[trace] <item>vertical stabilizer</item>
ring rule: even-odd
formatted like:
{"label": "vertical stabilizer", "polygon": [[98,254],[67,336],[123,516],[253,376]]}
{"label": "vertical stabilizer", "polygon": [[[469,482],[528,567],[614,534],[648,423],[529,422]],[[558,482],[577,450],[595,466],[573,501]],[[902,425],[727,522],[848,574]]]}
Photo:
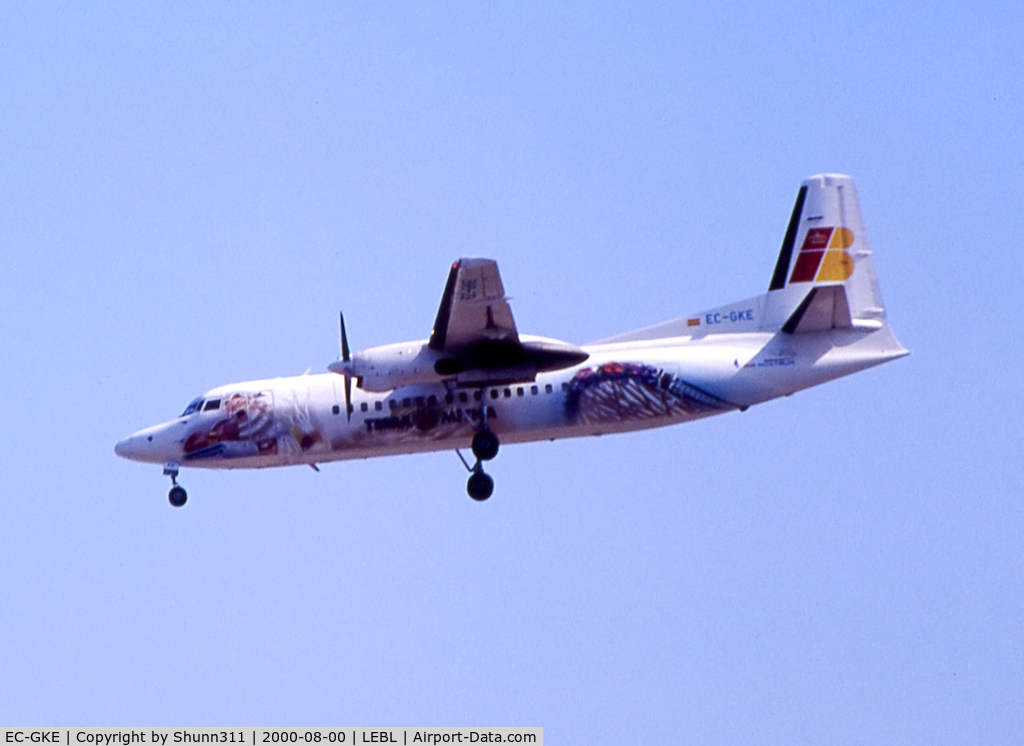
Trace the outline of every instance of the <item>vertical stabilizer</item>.
{"label": "vertical stabilizer", "polygon": [[767,294],[763,328],[780,330],[792,333],[830,328],[879,328],[885,324],[885,314],[853,178],[838,173],[812,176],[801,185]]}

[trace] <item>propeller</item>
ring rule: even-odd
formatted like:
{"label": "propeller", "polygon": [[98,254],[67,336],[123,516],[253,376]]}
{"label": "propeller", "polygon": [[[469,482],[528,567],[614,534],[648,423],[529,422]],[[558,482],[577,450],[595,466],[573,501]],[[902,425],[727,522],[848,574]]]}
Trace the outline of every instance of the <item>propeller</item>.
{"label": "propeller", "polygon": [[[341,359],[343,363],[350,363],[350,354],[345,326],[343,313],[340,312],[340,335]],[[349,366],[345,366],[344,379],[344,386],[347,421],[351,421],[351,416],[353,409],[351,405],[351,372]]]}

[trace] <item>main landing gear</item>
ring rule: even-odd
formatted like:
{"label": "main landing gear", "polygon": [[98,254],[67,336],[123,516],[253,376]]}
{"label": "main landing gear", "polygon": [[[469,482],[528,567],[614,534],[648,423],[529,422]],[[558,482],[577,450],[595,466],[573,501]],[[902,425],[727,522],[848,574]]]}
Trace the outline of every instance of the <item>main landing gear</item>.
{"label": "main landing gear", "polygon": [[168,494],[168,498],[171,505],[175,507],[182,507],[185,503],[187,499],[187,494],[184,488],[178,485],[176,480],[178,473],[178,464],[173,462],[169,462],[164,465],[163,474],[170,477],[172,482],[172,487]]}
{"label": "main landing gear", "polygon": [[[479,501],[485,500],[492,495],[494,486],[493,479],[483,471],[483,462],[493,459],[498,453],[500,442],[498,436],[488,427],[487,418],[487,407],[482,388],[480,399],[483,403],[480,410],[481,420],[479,427],[472,440],[471,447],[476,460],[475,464],[471,467],[458,449],[456,453],[470,474],[467,484],[467,492],[472,499]],[[472,420],[467,414],[467,419]]]}
{"label": "main landing gear", "polygon": [[486,428],[479,431],[474,435],[471,448],[477,461],[471,468],[460,452],[456,451],[463,463],[471,474],[467,483],[467,492],[472,499],[482,501],[490,497],[493,492],[494,483],[492,478],[483,471],[483,462],[493,459],[497,454],[499,447],[499,441],[498,436]]}
{"label": "main landing gear", "polygon": [[486,416],[486,406],[484,406],[482,428],[476,432],[473,438],[471,447],[476,460],[475,464],[471,468],[460,452],[456,451],[463,463],[471,474],[467,483],[467,492],[472,499],[479,501],[485,500],[491,496],[494,486],[493,479],[483,471],[483,462],[493,459],[498,453],[500,442],[498,436],[487,427]]}

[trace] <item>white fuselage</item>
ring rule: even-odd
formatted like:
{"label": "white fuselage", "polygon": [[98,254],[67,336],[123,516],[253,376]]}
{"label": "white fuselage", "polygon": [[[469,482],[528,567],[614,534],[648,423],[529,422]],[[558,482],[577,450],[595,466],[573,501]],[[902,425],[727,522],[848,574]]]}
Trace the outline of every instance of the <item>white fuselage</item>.
{"label": "white fuselage", "polygon": [[[861,370],[907,354],[885,327],[873,330],[832,330],[800,335],[753,331],[592,345],[583,348],[590,358],[578,366],[536,376],[533,381],[500,385],[457,387],[450,383],[420,383],[378,393],[353,387],[351,417],[346,416],[344,376],[332,373],[254,381],[218,387],[203,395],[201,409],[136,433],[117,444],[117,454],[140,461],[209,468],[255,468],[466,448],[483,423],[506,443],[597,435],[665,426],[747,407]],[[411,350],[423,348],[423,341],[405,344]]]}
{"label": "white fuselage", "polygon": [[847,375],[908,354],[889,330],[853,179],[841,174],[817,174],[801,183],[766,293],[601,340],[583,347],[518,332],[495,259],[463,257],[452,264],[429,339],[370,348],[350,355],[343,317],[339,316],[340,359],[328,365],[329,374],[256,381],[219,387],[192,402],[179,418],[135,434],[115,446],[119,456],[162,464],[173,485],[168,497],[172,505],[183,506],[187,493],[175,482],[179,466],[215,468],[257,468],[470,447],[476,459],[467,482],[469,497],[482,501],[492,494],[493,482],[482,467],[498,453],[499,444],[617,433],[664,426],[737,410]]}

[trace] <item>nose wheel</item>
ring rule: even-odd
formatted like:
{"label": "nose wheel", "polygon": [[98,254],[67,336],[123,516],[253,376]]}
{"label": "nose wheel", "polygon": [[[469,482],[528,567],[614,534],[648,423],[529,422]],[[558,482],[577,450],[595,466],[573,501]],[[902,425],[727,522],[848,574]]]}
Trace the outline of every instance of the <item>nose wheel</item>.
{"label": "nose wheel", "polygon": [[187,492],[180,486],[175,485],[169,492],[168,498],[171,505],[175,507],[180,507],[184,505],[187,499]]}
{"label": "nose wheel", "polygon": [[164,465],[163,473],[171,478],[172,483],[172,487],[168,494],[168,498],[171,505],[175,507],[181,507],[186,503],[187,497],[187,493],[185,489],[177,484],[176,478],[178,474],[178,463],[169,462]]}

